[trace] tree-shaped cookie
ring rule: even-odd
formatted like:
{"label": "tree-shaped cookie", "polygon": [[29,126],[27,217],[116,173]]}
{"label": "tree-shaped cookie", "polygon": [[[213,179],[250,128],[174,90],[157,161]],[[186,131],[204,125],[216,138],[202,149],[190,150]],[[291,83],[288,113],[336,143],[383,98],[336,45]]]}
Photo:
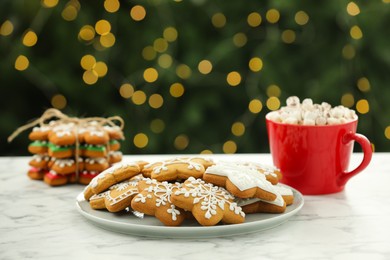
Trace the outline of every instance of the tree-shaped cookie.
{"label": "tree-shaped cookie", "polygon": [[179,183],[174,184],[166,182],[160,182],[154,179],[147,178],[139,182],[138,186],[139,190],[139,194],[132,200],[131,207],[135,210],[141,212],[145,214],[154,216],[161,221],[164,225],[171,226],[178,226],[184,221],[185,215],[183,210],[178,208],[172,203],[171,198],[172,193],[180,187]]}
{"label": "tree-shaped cookie", "polygon": [[193,215],[200,224],[204,226],[210,226],[215,225],[221,221],[228,224],[242,223],[245,219],[245,214],[239,206],[234,201],[234,197],[222,187],[215,186],[211,183],[207,183],[201,179],[196,179],[191,177],[182,184],[182,188],[179,189],[172,194],[172,200],[175,205],[186,210],[191,211]]}

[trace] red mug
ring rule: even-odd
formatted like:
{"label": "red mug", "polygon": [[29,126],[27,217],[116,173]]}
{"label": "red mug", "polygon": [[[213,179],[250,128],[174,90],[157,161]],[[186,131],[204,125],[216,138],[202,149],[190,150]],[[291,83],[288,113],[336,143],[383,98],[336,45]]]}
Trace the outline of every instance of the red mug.
{"label": "red mug", "polygon": [[[372,155],[372,149],[370,141],[363,135],[356,133],[358,119],[350,122],[336,125],[313,126],[305,125],[298,125],[275,122],[269,119],[267,114],[266,119],[266,123],[269,141],[270,149],[275,166],[279,168],[283,176],[281,182],[290,186],[298,190],[305,195],[311,195],[335,193],[343,190],[345,185],[350,178],[365,169],[371,161]],[[348,171],[350,157],[353,151],[354,140],[361,145],[364,155],[363,159],[359,166],[352,171]]]}

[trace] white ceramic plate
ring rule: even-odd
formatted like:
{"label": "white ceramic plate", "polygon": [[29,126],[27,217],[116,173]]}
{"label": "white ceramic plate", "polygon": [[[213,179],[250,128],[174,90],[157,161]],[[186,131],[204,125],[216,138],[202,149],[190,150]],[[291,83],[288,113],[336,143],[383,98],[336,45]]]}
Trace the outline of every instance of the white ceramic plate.
{"label": "white ceramic plate", "polygon": [[225,225],[220,225],[208,227],[201,226],[194,220],[186,220],[181,227],[169,227],[165,226],[158,220],[154,217],[145,215],[143,219],[135,216],[130,212],[112,213],[102,210],[95,210],[91,208],[89,204],[84,198],[81,192],[77,198],[76,205],[79,212],[90,221],[94,224],[100,227],[111,231],[140,236],[167,238],[203,238],[229,236],[248,233],[257,232],[275,227],[285,222],[299,211],[302,207],[304,203],[302,194],[292,188],[294,195],[294,203],[287,207],[286,211],[282,214],[267,214],[263,213],[253,214],[247,214],[245,222],[241,224]]}

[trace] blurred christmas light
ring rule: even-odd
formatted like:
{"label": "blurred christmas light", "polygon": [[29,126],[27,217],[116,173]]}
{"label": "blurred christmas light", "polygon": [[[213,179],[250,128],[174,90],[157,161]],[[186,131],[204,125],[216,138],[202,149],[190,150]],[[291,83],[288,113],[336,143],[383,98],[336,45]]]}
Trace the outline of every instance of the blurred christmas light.
{"label": "blurred christmas light", "polygon": [[233,71],[229,73],[228,74],[226,78],[226,80],[229,85],[234,87],[239,85],[241,82],[241,76],[237,71]]}
{"label": "blurred christmas light", "polygon": [[354,58],[356,53],[355,51],[355,47],[353,46],[354,45],[348,44],[344,46],[342,50],[342,54],[343,58],[348,59],[346,60],[350,60]]}
{"label": "blurred christmas light", "polygon": [[183,150],[187,148],[189,144],[189,137],[187,135],[183,134],[181,134],[176,137],[174,141],[174,147],[178,150]]}
{"label": "blurred christmas light", "polygon": [[64,95],[60,94],[56,94],[51,98],[51,102],[52,106],[53,107],[57,109],[62,109],[66,107],[67,103],[67,101]]}
{"label": "blurred christmas light", "polygon": [[3,22],[3,23],[0,27],[0,35],[4,36],[8,36],[11,35],[14,29],[14,27],[11,21],[7,20]]}
{"label": "blurred christmas light", "polygon": [[143,48],[142,52],[142,56],[144,59],[149,61],[154,59],[156,56],[157,55],[156,52],[152,46],[145,46],[147,47]]}
{"label": "blurred christmas light", "polygon": [[24,46],[30,47],[34,46],[37,42],[38,38],[36,34],[33,30],[30,29],[26,31],[23,37],[23,38],[22,42]]}
{"label": "blurred christmas light", "polygon": [[151,83],[155,82],[158,78],[158,71],[154,68],[148,68],[144,70],[143,77],[145,81]]}
{"label": "blurred christmas light", "polygon": [[268,97],[280,97],[281,93],[281,91],[280,87],[274,84],[271,84],[273,85],[268,86],[266,92]]}
{"label": "blurred christmas light", "polygon": [[105,0],[104,5],[104,7],[107,12],[114,13],[118,11],[120,7],[120,2],[117,0]]}
{"label": "blurred christmas light", "polygon": [[123,83],[119,89],[119,92],[122,97],[127,99],[131,97],[132,96],[134,92],[134,88],[131,84],[127,83]]}
{"label": "blurred christmas light", "polygon": [[250,59],[249,64],[249,69],[254,72],[259,72],[263,67],[263,63],[261,59],[261,58],[258,57],[254,57]]}
{"label": "blurred christmas light", "polygon": [[107,74],[108,70],[108,68],[105,62],[100,61],[98,62],[97,62],[94,68],[94,69],[98,75],[99,78],[103,77]]}
{"label": "blurred christmas light", "polygon": [[294,42],[296,38],[296,35],[294,31],[289,29],[285,30],[284,30],[281,35],[281,38],[284,43],[290,44]]}
{"label": "blurred christmas light", "polygon": [[147,98],[145,92],[141,91],[142,90],[138,90],[136,91],[135,91],[131,97],[133,103],[137,105],[141,105],[144,104]]}
{"label": "blurred christmas light", "polygon": [[149,139],[147,135],[143,133],[139,133],[135,135],[133,141],[134,145],[138,148],[144,148],[148,145]]}
{"label": "blurred christmas light", "polygon": [[232,125],[231,130],[232,134],[238,137],[243,135],[245,132],[245,125],[241,122],[236,122]]}
{"label": "blurred christmas light", "polygon": [[341,105],[346,106],[344,107],[349,107],[349,108],[353,107],[353,106],[355,102],[354,97],[351,93],[347,93],[343,95],[342,94],[341,101]]}
{"label": "blurred christmas light", "polygon": [[249,103],[248,108],[251,113],[256,114],[260,113],[263,107],[262,102],[258,99],[252,99]]}
{"label": "blurred christmas light", "polygon": [[145,18],[146,14],[146,11],[144,7],[140,5],[135,5],[132,9],[131,7],[130,14],[131,18],[135,21],[141,21]]}
{"label": "blurred christmas light", "polygon": [[266,18],[268,22],[273,24],[278,22],[280,18],[280,14],[278,10],[274,9],[271,9],[266,12]]}
{"label": "blurred christmas light", "polygon": [[68,21],[72,21],[76,19],[78,14],[78,10],[77,7],[71,4],[67,4],[63,10],[61,14],[64,20]]}
{"label": "blurred christmas light", "polygon": [[42,0],[41,2],[42,6],[46,8],[50,8],[54,7],[58,4],[59,0]]}
{"label": "blurred christmas light", "polygon": [[346,9],[347,9],[347,13],[352,16],[355,16],[359,14],[360,13],[360,9],[358,5],[354,2],[349,2]]}
{"label": "blurred christmas light", "polygon": [[308,14],[304,11],[298,11],[295,15],[294,20],[295,18],[295,22],[299,25],[304,25],[308,23],[309,19],[309,18]]}
{"label": "blurred christmas light", "polygon": [[253,12],[248,15],[247,20],[248,25],[252,27],[256,27],[260,25],[262,21],[262,19],[259,13],[255,12]]}
{"label": "blurred christmas light", "polygon": [[171,67],[173,61],[171,56],[168,54],[163,54],[159,56],[158,61],[159,66],[163,68],[167,69]]}
{"label": "blurred christmas light", "polygon": [[111,30],[111,25],[109,21],[103,19],[98,21],[97,21],[95,25],[95,30],[97,34],[102,35],[107,35]]}
{"label": "blurred christmas light", "polygon": [[177,66],[176,71],[177,76],[182,79],[187,79],[191,77],[192,71],[190,67],[188,65],[184,64],[181,64]]}
{"label": "blurred christmas light", "polygon": [[95,84],[98,80],[98,76],[97,72],[92,69],[93,70],[86,70],[83,74],[83,80],[86,84],[91,85]]}
{"label": "blurred christmas light", "polygon": [[163,132],[165,128],[165,124],[163,120],[156,118],[158,119],[153,119],[150,124],[150,128],[152,132],[157,133],[155,134],[161,133]]}
{"label": "blurred christmas light", "polygon": [[159,53],[165,52],[168,48],[168,43],[166,39],[162,38],[157,38],[153,43],[153,47],[156,52],[161,52]]}
{"label": "blurred christmas light", "polygon": [[199,72],[203,74],[209,74],[212,70],[213,67],[211,62],[208,60],[203,60],[199,62],[198,67]]}
{"label": "blurred christmas light", "polygon": [[350,35],[353,39],[358,40],[362,38],[363,36],[363,34],[359,26],[355,25],[350,29]]}
{"label": "blurred christmas light", "polygon": [[357,112],[359,112],[361,114],[365,114],[369,112],[369,110],[370,110],[368,101],[365,99],[360,99],[356,104],[356,108]]}
{"label": "blurred christmas light", "polygon": [[390,125],[386,127],[384,133],[385,137],[390,140]]}
{"label": "blurred christmas light", "polygon": [[199,153],[202,154],[213,154],[213,152],[211,150],[207,149],[203,150]]}
{"label": "blurred christmas light", "polygon": [[85,70],[90,70],[94,68],[96,64],[96,60],[95,57],[89,54],[82,56],[80,63],[81,67]]}
{"label": "blurred christmas light", "polygon": [[363,78],[359,78],[357,82],[358,89],[363,92],[367,92],[370,91],[371,87],[369,80],[365,77],[361,77]]}
{"label": "blurred christmas light", "polygon": [[247,41],[247,36],[243,33],[238,33],[233,36],[233,44],[237,47],[242,47],[246,45]]}
{"label": "blurred christmas light", "polygon": [[180,83],[173,83],[170,87],[170,92],[171,96],[177,98],[181,97],[184,93],[185,90],[183,85]]}
{"label": "blurred christmas light", "polygon": [[86,25],[82,27],[79,32],[79,38],[84,41],[90,41],[94,39],[95,35],[95,28],[90,25]]}
{"label": "blurred christmas light", "polygon": [[108,48],[112,47],[115,43],[116,40],[114,34],[113,35],[110,31],[110,33],[103,35],[100,36],[100,43],[103,47]]}
{"label": "blurred christmas light", "polygon": [[178,33],[176,29],[173,27],[168,27],[164,29],[163,34],[164,39],[169,42],[173,42],[176,41],[177,37],[178,37]]}
{"label": "blurred christmas light", "polygon": [[16,70],[22,71],[26,70],[29,66],[29,61],[27,57],[23,55],[20,55],[16,58],[14,66]]}
{"label": "blurred christmas light", "polygon": [[221,28],[225,26],[226,24],[226,18],[224,14],[220,13],[216,13],[212,16],[211,21],[214,27],[219,28]]}
{"label": "blurred christmas light", "polygon": [[273,97],[269,97],[266,102],[266,105],[268,109],[274,111],[272,110],[276,110],[280,108],[280,102],[279,98],[272,96]]}
{"label": "blurred christmas light", "polygon": [[149,97],[149,101],[148,102],[150,106],[151,107],[155,109],[157,109],[163,106],[164,101],[163,97],[159,94],[153,94]]}
{"label": "blurred christmas light", "polygon": [[235,142],[231,140],[227,140],[229,141],[226,141],[223,145],[222,149],[225,154],[231,154],[236,153],[237,149],[237,146]]}

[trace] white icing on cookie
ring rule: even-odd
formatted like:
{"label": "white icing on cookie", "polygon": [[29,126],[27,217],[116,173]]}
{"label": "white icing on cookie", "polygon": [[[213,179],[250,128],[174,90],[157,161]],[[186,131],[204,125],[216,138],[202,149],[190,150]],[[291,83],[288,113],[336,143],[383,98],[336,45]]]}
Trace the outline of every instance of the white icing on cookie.
{"label": "white icing on cookie", "polygon": [[131,167],[138,167],[138,165],[134,163],[118,163],[116,164],[115,164],[111,167],[105,170],[91,180],[90,185],[92,188],[96,188],[98,185],[98,180],[101,179],[105,178],[108,175],[110,175],[117,171],[117,170],[124,169]]}
{"label": "white icing on cookie", "polygon": [[[189,158],[176,158],[169,160],[158,162],[161,165],[156,165],[156,163],[152,163],[146,165],[143,167],[147,169],[153,167],[153,173],[158,174],[162,172],[163,171],[167,171],[169,165],[182,164],[188,164],[187,168],[191,170],[193,169],[197,171],[200,171],[203,167],[203,165],[199,163],[192,161],[195,159],[202,159],[204,158],[191,157]],[[208,159],[203,159],[206,160]]]}
{"label": "white icing on cookie", "polygon": [[226,204],[229,208],[229,210],[234,212],[234,213],[243,217],[246,215],[239,206],[234,202],[229,200],[234,200],[234,196],[233,196],[227,191],[223,188],[206,182],[201,179],[197,179],[190,177],[184,185],[184,187],[175,192],[175,195],[184,195],[184,197],[194,197],[193,204],[201,203],[201,210],[205,211],[205,218],[210,219],[212,216],[217,214],[216,208],[218,207],[223,210]]}

